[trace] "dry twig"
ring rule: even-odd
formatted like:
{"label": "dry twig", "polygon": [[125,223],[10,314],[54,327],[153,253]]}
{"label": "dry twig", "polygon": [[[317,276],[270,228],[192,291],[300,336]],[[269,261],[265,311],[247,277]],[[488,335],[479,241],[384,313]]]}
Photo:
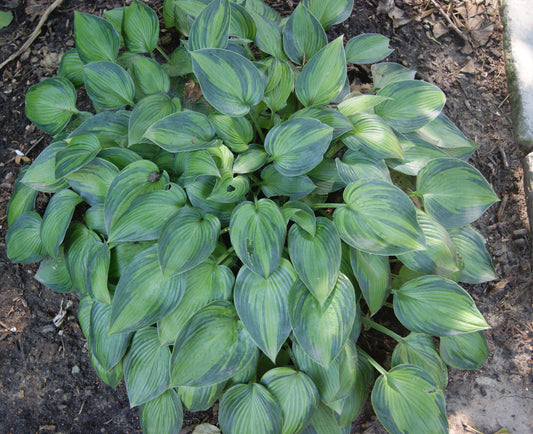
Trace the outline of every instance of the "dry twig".
{"label": "dry twig", "polygon": [[439,12],[446,21],[448,23],[448,27],[455,31],[465,42],[469,43],[469,39],[468,38],[457,26],[451,19],[449,15],[442,8],[436,0],[431,0],[431,2],[434,6]]}
{"label": "dry twig", "polygon": [[51,12],[57,8],[64,0],[55,0],[45,11],[39,21],[36,27],[26,42],[13,54],[7,58],[4,62],[0,64],[0,71],[9,63],[15,59],[30,47],[31,45],[39,35],[43,26]]}

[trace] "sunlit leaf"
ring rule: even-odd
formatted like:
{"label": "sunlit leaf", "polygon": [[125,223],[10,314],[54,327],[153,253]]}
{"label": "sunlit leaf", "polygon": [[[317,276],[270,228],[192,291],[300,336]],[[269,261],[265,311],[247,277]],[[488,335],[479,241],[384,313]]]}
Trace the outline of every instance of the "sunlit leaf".
{"label": "sunlit leaf", "polygon": [[100,143],[96,136],[91,134],[85,134],[73,138],[64,149],[61,149],[56,155],[56,163],[55,174],[58,179],[64,177],[81,168],[93,160],[101,149]]}
{"label": "sunlit leaf", "polygon": [[459,335],[449,336],[442,336],[440,339],[439,351],[442,358],[449,366],[459,369],[471,370],[480,368],[486,361],[488,357],[488,345],[483,331],[478,331]]}
{"label": "sunlit leaf", "polygon": [[303,4],[311,11],[314,16],[318,18],[322,25],[326,29],[335,24],[339,24],[348,18],[352,11],[354,4],[354,0],[303,0]]}
{"label": "sunlit leaf", "polygon": [[395,50],[389,48],[389,39],[383,35],[374,33],[363,33],[349,40],[346,46],[346,54],[347,62],[357,64],[368,64],[377,62],[385,58]]}
{"label": "sunlit leaf", "polygon": [[374,89],[381,89],[391,83],[406,80],[414,80],[416,73],[416,71],[407,68],[395,62],[380,62],[382,63],[373,64],[371,67]]}
{"label": "sunlit leaf", "polygon": [[104,61],[114,62],[118,54],[120,41],[119,36],[112,24],[102,18],[93,15],[75,11],[74,14],[74,36],[76,45],[76,49],[82,62],[87,64],[91,62]]}

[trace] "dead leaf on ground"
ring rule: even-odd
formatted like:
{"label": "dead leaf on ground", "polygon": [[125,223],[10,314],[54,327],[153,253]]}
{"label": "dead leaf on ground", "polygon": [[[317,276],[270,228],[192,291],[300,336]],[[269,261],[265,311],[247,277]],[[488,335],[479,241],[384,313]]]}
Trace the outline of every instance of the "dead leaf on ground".
{"label": "dead leaf on ground", "polygon": [[442,21],[438,20],[440,21],[435,22],[432,29],[434,37],[437,39],[442,36],[449,32],[449,30],[447,26],[442,23]]}
{"label": "dead leaf on ground", "polygon": [[476,70],[475,63],[473,59],[471,59],[460,69],[460,73],[461,72],[469,74],[475,74]]}
{"label": "dead leaf on ground", "polygon": [[474,40],[478,45],[479,46],[483,46],[487,43],[491,36],[494,30],[494,24],[492,23],[480,29],[476,30],[472,30],[471,33]]}

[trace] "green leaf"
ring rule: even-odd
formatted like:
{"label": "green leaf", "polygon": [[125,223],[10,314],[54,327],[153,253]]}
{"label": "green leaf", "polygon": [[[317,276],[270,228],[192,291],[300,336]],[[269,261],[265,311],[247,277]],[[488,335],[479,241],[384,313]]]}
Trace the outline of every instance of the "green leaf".
{"label": "green leaf", "polygon": [[87,134],[73,137],[66,147],[58,152],[56,155],[56,165],[55,172],[56,178],[62,178],[81,168],[93,160],[101,149],[100,143],[96,136],[91,134]]}
{"label": "green leaf", "polygon": [[57,193],[50,199],[43,217],[40,231],[40,235],[43,247],[49,256],[56,257],[59,253],[59,247],[63,241],[68,227],[73,216],[76,205],[82,202],[82,198],[77,194],[69,189],[65,189]]}
{"label": "green leaf", "polygon": [[[278,24],[281,24],[281,18],[280,14],[276,10],[269,6],[262,0],[244,0],[245,6],[248,11],[252,11],[262,16],[266,17],[270,20]],[[236,0],[239,1],[243,4],[243,0]]]}
{"label": "green leaf", "polygon": [[162,433],[169,434],[179,434],[183,423],[183,411],[180,399],[176,391],[172,389],[168,389],[158,397],[146,403],[139,408],[139,419],[141,427],[144,433],[149,434],[158,434]]}
{"label": "green leaf", "polygon": [[139,99],[146,95],[157,94],[166,94],[170,88],[170,80],[169,76],[163,67],[156,61],[143,56],[135,56],[129,70],[128,70],[132,78],[135,89],[135,95],[136,99]]}
{"label": "green leaf", "polygon": [[221,114],[211,114],[209,118],[216,131],[217,136],[221,138],[227,146],[228,146],[235,152],[242,152],[248,149],[248,145],[252,140],[254,136],[253,128],[250,122],[244,117],[232,117]]}
{"label": "green leaf", "polygon": [[149,192],[165,189],[169,182],[168,175],[164,171],[161,175],[158,168],[153,162],[145,160],[139,160],[128,165],[115,177],[108,190],[105,199],[105,220],[107,233],[111,233],[114,226],[118,220],[127,210],[136,197]]}
{"label": "green leaf", "polygon": [[80,58],[77,49],[72,49],[65,52],[61,59],[58,72],[58,77],[63,77],[67,79],[76,87],[80,87],[84,84],[82,72],[84,65]]}
{"label": "green leaf", "polygon": [[270,370],[263,375],[261,382],[275,398],[281,408],[283,419],[283,424],[281,430],[282,434],[301,432],[308,423],[319,402],[318,390],[311,379],[302,372],[299,372],[289,367],[279,367]]}
{"label": "green leaf", "polygon": [[89,268],[89,264],[95,250],[103,244],[96,233],[90,230],[84,225],[74,220],[69,227],[65,240],[65,252],[67,267],[75,289],[82,295],[86,294],[88,290],[87,285],[87,276]]}
{"label": "green leaf", "polygon": [[282,32],[279,24],[268,17],[249,9],[248,11],[254,22],[256,30],[254,40],[255,45],[263,52],[269,54],[282,61],[287,58],[283,49]]}
{"label": "green leaf", "polygon": [[116,365],[109,369],[105,369],[91,352],[89,352],[90,361],[99,378],[106,384],[113,388],[117,387],[122,380],[123,376],[122,360],[117,363]]}
{"label": "green leaf", "polygon": [[363,113],[356,113],[349,116],[349,120],[353,123],[353,129],[341,137],[342,142],[351,149],[356,151],[360,148],[367,154],[378,159],[389,158],[402,158],[403,152],[397,138],[391,128],[379,117],[375,115]]}
{"label": "green leaf", "polygon": [[400,342],[396,346],[392,354],[391,368],[402,364],[406,364],[418,366],[431,377],[439,389],[444,390],[448,382],[448,373],[447,368],[443,361],[437,352],[434,345],[432,337],[426,334],[418,333],[411,333]]}
{"label": "green leaf", "polygon": [[[171,385],[176,386],[210,386],[227,380],[244,368],[256,347],[241,323],[232,304],[227,301],[214,301],[201,309],[192,317],[187,326],[178,336],[174,346],[170,367],[171,377]],[[191,357],[191,354],[201,354],[201,358]]]}
{"label": "green leaf", "polygon": [[371,65],[371,70],[373,79],[374,89],[381,89],[391,83],[406,80],[414,80],[416,73],[416,71],[407,68],[397,63],[387,62],[383,62]]}
{"label": "green leaf", "polygon": [[89,292],[95,300],[102,303],[111,304],[111,298],[108,287],[108,279],[110,264],[110,252],[109,248],[106,244],[102,244],[91,251],[91,257],[89,258],[86,276],[86,286]]}
{"label": "green leaf", "polygon": [[409,281],[394,293],[394,312],[401,323],[410,330],[435,336],[447,336],[477,331],[490,328],[466,291],[454,282],[439,276],[423,276]]}
{"label": "green leaf", "polygon": [[338,105],[338,109],[343,115],[347,117],[364,112],[369,113],[373,113],[373,108],[381,102],[387,100],[388,97],[370,94],[350,94],[351,96],[345,99]]}
{"label": "green leaf", "polygon": [[463,227],[449,230],[449,234],[457,250],[463,261],[463,268],[460,276],[459,281],[474,284],[482,283],[496,279],[498,277],[494,269],[491,258],[485,246],[485,241],[480,233],[470,226]]}
{"label": "green leaf", "polygon": [[203,176],[216,177],[221,177],[220,172],[212,155],[207,150],[197,150],[199,151],[194,151],[179,153],[175,154],[175,161],[176,172],[181,173],[180,180],[179,178],[180,183],[188,188],[190,183]]}
{"label": "green leaf", "polygon": [[147,193],[140,196],[135,199],[125,213],[120,216],[109,235],[108,242],[116,242],[157,240],[165,223],[185,205],[187,198],[185,193],[182,188],[172,183],[170,190],[164,190]]}
{"label": "green leaf", "polygon": [[329,127],[314,119],[307,118],[289,120],[271,129],[265,139],[265,151],[272,156],[271,158],[277,171],[286,176],[296,176],[304,174],[318,165],[322,160],[324,152],[326,151],[332,138],[332,134],[333,128]]}
{"label": "green leaf", "polygon": [[208,411],[216,401],[220,399],[224,391],[227,382],[223,382],[211,386],[199,387],[195,387],[181,386],[177,388],[178,395],[184,406],[191,412],[202,411]]}
{"label": "green leaf", "polygon": [[319,403],[311,418],[308,426],[302,432],[302,434],[320,434],[324,433],[333,434],[350,434],[350,426],[340,427],[337,418],[336,413],[330,408],[323,403]]}
{"label": "green leaf", "polygon": [[67,142],[60,140],[54,140],[41,152],[29,167],[25,173],[21,181],[24,184],[38,191],[53,193],[68,187],[68,185],[65,181],[57,179],[55,175],[55,166],[56,156],[58,152],[67,146]]}
{"label": "green leaf", "polygon": [[161,269],[164,276],[169,277],[189,270],[197,266],[209,257],[215,248],[221,225],[217,217],[210,214],[204,214],[199,210],[195,208],[183,207],[165,223],[160,234],[158,252]]}
{"label": "green leaf", "polygon": [[91,117],[81,124],[80,126],[70,133],[69,138],[87,134],[95,134],[102,145],[121,146],[127,144],[128,132],[128,124],[130,115],[130,111],[120,110],[115,112],[101,112]]}
{"label": "green leaf", "polygon": [[300,65],[310,59],[327,44],[327,36],[319,21],[315,17],[303,4],[299,4],[295,9],[289,18],[283,29],[283,43],[284,51],[293,62]]}
{"label": "green leaf", "polygon": [[314,106],[326,104],[336,99],[342,91],[346,81],[346,61],[343,43],[343,37],[341,36],[325,46],[318,53],[314,55],[302,69],[296,80],[295,87],[296,94],[300,102],[305,106]]}
{"label": "green leaf", "polygon": [[261,199],[254,203],[247,201],[237,206],[232,214],[229,229],[231,242],[239,259],[249,268],[260,276],[267,278],[278,268],[285,242],[286,226],[285,220],[278,206],[272,201],[268,199]]}
{"label": "green leaf", "polygon": [[252,106],[257,104],[262,98],[265,84],[260,73],[252,62],[240,55],[228,50],[218,49],[202,49],[191,53],[194,73],[198,80],[204,97],[215,109],[226,115],[237,117],[246,115]]}
{"label": "green leaf", "polygon": [[[268,157],[262,146],[258,145],[251,145],[248,149],[243,152],[240,152],[235,161],[233,167],[233,173],[240,174],[251,173],[256,171],[262,167],[267,161]],[[230,118],[233,119],[246,119],[244,118]]]}
{"label": "green leaf", "polygon": [[298,201],[292,200],[284,204],[282,210],[284,216],[287,222],[291,220],[298,224],[301,228],[314,237],[316,233],[316,219],[314,211],[307,204]]}
{"label": "green leaf", "polygon": [[144,53],[151,53],[157,45],[159,34],[159,21],[155,12],[149,6],[138,0],[134,0],[130,6],[124,8],[124,12],[122,24],[122,31],[127,50],[131,52]]}
{"label": "green leaf", "polygon": [[167,73],[171,77],[178,77],[187,75],[192,73],[192,62],[189,54],[184,47],[178,47],[171,54],[169,63],[163,65],[163,67]]}
{"label": "green leaf", "polygon": [[345,20],[351,15],[354,4],[353,0],[303,0],[303,4],[309,9],[314,16],[318,18],[322,25],[326,29],[335,24],[339,24]]}
{"label": "green leaf", "polygon": [[183,275],[166,278],[161,271],[157,251],[157,244],[136,255],[128,265],[121,276],[116,289],[112,304],[111,325],[110,334],[117,334],[134,331],[153,324],[173,311],[177,306],[183,295],[185,284],[185,279]]}
{"label": "green leaf", "polygon": [[430,433],[448,433],[448,425],[443,392],[439,390],[432,378],[419,367],[412,365],[400,365],[391,369],[386,376],[381,376],[377,379],[373,389],[371,398],[373,407],[379,420],[390,433],[421,432]]}
{"label": "green leaf", "polygon": [[0,11],[0,29],[2,29],[8,26],[12,22],[13,18],[13,13],[10,11]]}
{"label": "green leaf", "polygon": [[230,4],[229,0],[215,0],[210,2],[208,6],[201,12],[195,20],[190,30],[189,39],[189,47],[192,51],[201,49],[212,48],[220,48],[224,49],[227,47],[230,25]]}
{"label": "green leaf", "polygon": [[416,189],[418,194],[422,195],[425,210],[442,225],[447,228],[455,228],[464,226],[476,220],[493,204],[499,200],[489,184],[478,170],[467,163],[457,159],[447,158],[441,158],[430,161],[425,168],[418,173]]}
{"label": "green leaf", "polygon": [[93,15],[75,11],[74,16],[74,34],[76,46],[79,56],[83,63],[87,64],[92,62],[105,61],[114,62],[118,54],[120,42],[119,35],[111,24],[104,19]]}
{"label": "green leaf", "polygon": [[162,345],[169,345],[173,344],[177,337],[182,331],[188,322],[196,312],[213,301],[220,300],[230,300],[235,279],[230,269],[225,266],[218,265],[209,260],[186,272],[185,279],[186,284],[183,297],[177,307],[171,313],[160,320],[158,324],[159,337]]}
{"label": "green leaf", "polygon": [[272,395],[263,385],[256,383],[249,384],[238,384],[227,390],[220,401],[219,412],[219,422],[223,432],[232,433],[239,433],[274,434],[282,432],[282,411],[277,401]]}
{"label": "green leaf", "polygon": [[288,247],[291,260],[301,280],[322,306],[335,288],[339,274],[341,259],[341,240],[336,227],[329,219],[319,216],[316,220],[316,232],[313,236],[296,224],[291,227],[288,236]]}
{"label": "green leaf", "polygon": [[297,281],[292,287],[289,294],[289,315],[295,338],[309,356],[318,363],[326,367],[337,357],[347,340],[354,322],[356,306],[354,289],[348,278],[340,273],[336,286],[326,302],[321,305],[307,289],[301,281]]}
{"label": "green leaf", "polygon": [[439,349],[442,359],[450,366],[457,369],[471,370],[477,369],[484,365],[488,357],[488,345],[484,333],[481,331],[451,336],[441,336]]}
{"label": "green leaf", "polygon": [[300,110],[291,115],[289,119],[302,118],[313,118],[318,120],[324,124],[333,128],[332,140],[334,140],[341,136],[345,133],[353,129],[353,126],[349,119],[338,110],[326,107],[307,107]]}
{"label": "green leaf", "polygon": [[268,197],[270,197],[282,195],[289,196],[291,200],[297,200],[304,197],[313,191],[316,187],[309,177],[305,175],[291,176],[286,176],[277,171],[273,164],[267,166],[262,170],[261,175],[262,182],[261,187],[262,192]]}
{"label": "green leaf", "polygon": [[13,261],[18,263],[27,264],[38,262],[44,257],[45,253],[44,247],[40,237],[41,217],[35,212],[30,212],[21,215],[15,219],[9,227],[6,235],[7,253],[8,258]]}
{"label": "green leaf", "polygon": [[36,126],[48,134],[55,135],[61,132],[69,122],[73,114],[79,113],[76,107],[76,92],[74,87],[68,79],[61,77],[55,77],[51,78],[47,78],[36,84],[30,87],[25,96],[25,114]]}
{"label": "green leaf", "polygon": [[386,37],[380,34],[372,33],[363,33],[349,40],[346,46],[346,54],[347,62],[357,64],[368,64],[377,62],[385,58],[395,50],[389,48],[389,38]]}
{"label": "green leaf", "polygon": [[212,214],[219,218],[222,225],[227,225],[230,221],[231,214],[236,204],[232,203],[222,203],[208,200],[208,198],[212,192],[217,179],[212,176],[201,176],[195,181],[187,184],[186,189],[189,200],[193,206],[200,209],[204,212]]}
{"label": "green leaf", "polygon": [[148,129],[144,135],[145,138],[151,141],[167,151],[173,153],[190,151],[212,147],[214,143],[212,140],[215,133],[213,126],[205,115],[191,111],[182,112],[171,114],[153,124]]}
{"label": "green leaf", "polygon": [[113,9],[104,11],[104,15],[106,20],[110,23],[119,35],[120,41],[120,46],[124,46],[124,42],[122,32],[122,26],[124,14],[124,7],[120,7]]}
{"label": "green leaf", "polygon": [[109,370],[115,366],[121,361],[127,350],[133,333],[123,333],[111,335],[110,330],[112,311],[112,307],[106,304],[95,302],[91,310],[90,319],[90,352],[100,364],[104,370]]}
{"label": "green leaf", "polygon": [[224,171],[220,177],[217,180],[212,192],[207,199],[217,202],[224,203],[234,203],[241,202],[250,189],[249,177],[239,175],[234,178],[232,173],[228,171]]}
{"label": "green leaf", "polygon": [[88,95],[97,109],[117,109],[127,105],[133,105],[135,90],[132,79],[128,73],[121,67],[117,64],[105,61],[100,61],[85,65],[83,72],[85,87]]}
{"label": "green leaf", "polygon": [[143,137],[150,126],[159,121],[167,116],[179,111],[179,106],[175,100],[170,98],[168,95],[156,94],[149,95],[140,100],[132,111],[129,121],[128,134],[128,147],[141,142]]}
{"label": "green leaf", "polygon": [[35,275],[35,279],[44,285],[56,292],[63,293],[68,293],[73,291],[74,289],[70,275],[66,266],[66,262],[64,254],[63,247],[60,247],[56,257],[47,257],[40,263],[38,271]]}
{"label": "green leaf", "polygon": [[249,12],[242,6],[232,1],[230,2],[231,12],[231,18],[230,25],[229,34],[236,36],[243,39],[253,40],[256,33],[256,29],[254,21]]}
{"label": "green leaf", "polygon": [[6,211],[8,226],[10,226],[16,218],[23,214],[31,212],[35,210],[35,202],[38,192],[38,191],[26,185],[22,182],[23,178],[28,170],[28,167],[24,167],[20,172],[14,183],[14,187]]}
{"label": "green leaf", "polygon": [[337,158],[335,161],[337,168],[339,177],[344,183],[349,184],[357,181],[361,179],[376,179],[391,183],[392,182],[388,168],[384,161],[380,159],[376,159],[368,156],[362,152],[353,152],[347,151],[341,160]]}
{"label": "green leaf", "polygon": [[149,327],[136,332],[133,337],[130,348],[123,361],[124,379],[131,408],[145,403],[157,397],[167,390],[170,378],[168,369],[171,354],[170,349],[166,346],[161,346],[159,340],[157,330],[153,327]]}
{"label": "green leaf", "polygon": [[118,243],[111,251],[111,259],[109,273],[110,278],[117,281],[124,272],[134,257],[142,251],[149,248],[155,244],[153,241],[144,242]]}
{"label": "green leaf", "polygon": [[103,159],[97,157],[77,170],[64,177],[72,189],[78,193],[87,203],[93,206],[104,202],[106,194],[111,184],[119,172],[115,165]]}
{"label": "green leaf", "polygon": [[417,222],[415,208],[408,196],[399,188],[384,181],[375,179],[366,180],[362,179],[348,186],[344,191],[343,196],[346,204],[336,209],[334,213],[334,221],[339,231],[341,238],[349,245],[365,252],[382,255],[395,255],[414,250],[419,250],[425,247],[424,236]]}
{"label": "green leaf", "polygon": [[391,271],[388,257],[367,253],[351,247],[350,252],[350,258],[351,266],[365,300],[373,316],[383,305],[390,293],[391,283]]}
{"label": "green leaf", "polygon": [[264,94],[263,100],[272,111],[275,112],[279,111],[287,105],[287,101],[294,88],[294,72],[288,62],[280,60],[274,57],[268,57],[258,64],[264,66],[268,75],[268,79]]}
{"label": "green leaf", "polygon": [[105,225],[105,220],[104,203],[97,203],[86,210],[84,218],[86,226],[92,230],[101,234],[105,237],[107,236]]}
{"label": "green leaf", "polygon": [[297,278],[296,274],[290,262],[283,258],[279,267],[267,278],[258,275],[245,266],[241,267],[236,279],[234,293],[234,303],[238,314],[249,334],[256,344],[274,363],[281,347],[289,335],[291,330],[287,305],[289,290]]}
{"label": "green leaf", "polygon": [[375,106],[375,113],[386,121],[391,127],[400,132],[409,132],[417,130],[436,118],[440,113],[445,103],[446,98],[443,92],[436,86],[426,82],[415,80],[405,80],[391,83],[379,90],[378,95],[390,98]]}

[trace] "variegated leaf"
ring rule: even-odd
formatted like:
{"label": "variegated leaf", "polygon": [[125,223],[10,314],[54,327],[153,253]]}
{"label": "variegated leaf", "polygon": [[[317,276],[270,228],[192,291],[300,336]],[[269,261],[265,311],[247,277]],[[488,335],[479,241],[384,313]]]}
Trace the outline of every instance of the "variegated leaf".
{"label": "variegated leaf", "polygon": [[40,261],[45,256],[45,250],[40,235],[40,231],[42,220],[40,216],[35,212],[30,212],[21,215],[15,219],[9,227],[6,235],[7,253],[8,258],[13,261],[18,263],[29,264]]}
{"label": "variegated leaf", "polygon": [[439,351],[442,358],[449,366],[458,369],[470,370],[480,368],[486,361],[488,357],[488,345],[483,331],[478,331],[452,336],[442,336],[440,339]]}
{"label": "variegated leaf", "polygon": [[395,50],[389,48],[389,39],[383,35],[374,33],[363,33],[349,40],[346,46],[346,52],[347,62],[358,64],[368,64],[377,62],[385,58]]}
{"label": "variegated leaf", "polygon": [[127,50],[131,52],[142,53],[151,53],[156,47],[159,35],[159,21],[154,10],[140,0],[134,0],[130,6],[125,7],[123,11],[122,32]]}
{"label": "variegated leaf", "polygon": [[303,0],[303,4],[309,9],[314,16],[318,18],[322,25],[326,29],[335,24],[339,24],[348,18],[352,12],[354,4],[354,0]]}
{"label": "variegated leaf", "polygon": [[93,15],[75,11],[74,16],[74,36],[76,45],[76,49],[82,62],[86,64],[91,62],[104,61],[114,62],[118,54],[120,42],[119,36],[112,24],[100,17]]}
{"label": "variegated leaf", "polygon": [[117,109],[127,105],[133,105],[135,90],[132,79],[128,73],[123,68],[116,64],[106,61],[100,61],[87,64],[83,70],[83,75],[86,91],[96,108],[100,109]]}
{"label": "variegated leaf", "polygon": [[139,422],[144,433],[149,434],[157,434],[161,433],[176,434],[180,433],[183,422],[183,411],[182,404],[178,395],[174,389],[168,389],[164,393],[143,405],[139,409]]}
{"label": "variegated leaf", "polygon": [[227,47],[231,16],[229,0],[214,0],[201,12],[195,20],[190,30],[189,37],[189,45],[191,50],[196,50],[210,48],[220,48],[224,49]]}

